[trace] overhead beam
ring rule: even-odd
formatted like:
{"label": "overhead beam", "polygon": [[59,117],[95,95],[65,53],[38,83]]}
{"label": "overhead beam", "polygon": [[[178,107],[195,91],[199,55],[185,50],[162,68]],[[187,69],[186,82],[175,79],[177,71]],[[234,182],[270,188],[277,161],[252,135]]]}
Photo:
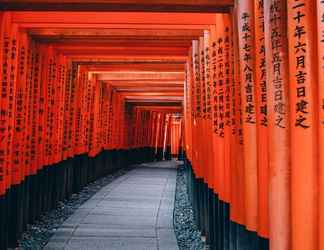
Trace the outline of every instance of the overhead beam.
{"label": "overhead beam", "polygon": [[158,47],[130,47],[126,46],[120,47],[104,47],[82,46],[55,46],[56,51],[60,51],[66,55],[81,55],[102,56],[106,55],[111,56],[119,56],[146,55],[163,56],[167,55],[172,56],[186,56],[188,53],[188,48],[184,48],[180,47],[176,48]]}
{"label": "overhead beam", "polygon": [[171,92],[169,91],[176,92],[183,95],[184,90],[180,87],[171,87],[167,86],[161,87],[163,86],[158,87],[154,87],[150,86],[145,88],[144,87],[132,86],[130,87],[118,87],[116,88],[117,92],[129,92],[148,93],[152,92],[165,93],[163,92],[168,93]]}
{"label": "overhead beam", "polygon": [[103,56],[79,55],[74,55],[69,57],[72,61],[80,63],[84,62],[85,64],[90,63],[94,63],[121,62],[142,62],[149,63],[147,62],[174,63],[186,63],[188,58],[187,57],[187,56],[153,56],[154,55],[148,56],[142,56],[144,55],[139,56],[133,55],[115,56],[107,55]]}
{"label": "overhead beam", "polygon": [[183,98],[179,97],[169,98],[156,98],[158,97],[143,99],[145,98],[134,98],[131,96],[129,96],[125,98],[125,101],[131,103],[139,103],[137,102],[146,103],[177,103],[182,104]]}
{"label": "overhead beam", "polygon": [[181,112],[182,110],[181,102],[177,103],[166,103],[164,106],[161,102],[158,106],[156,103],[152,103],[146,102],[148,103],[143,103],[137,102],[139,103],[132,103],[131,105],[144,110],[157,111],[165,111],[169,112],[170,111]]}
{"label": "overhead beam", "polygon": [[126,91],[122,92],[123,95],[127,95],[130,94],[133,96],[156,96],[160,97],[171,96],[183,96],[183,90],[176,90],[170,89],[168,90],[167,90],[159,92],[151,90],[152,91],[143,91],[139,92],[131,90],[130,91]]}
{"label": "overhead beam", "polygon": [[181,103],[168,103],[165,105],[164,105],[161,103],[151,103],[153,104],[147,103],[150,105],[145,105],[145,102],[142,106],[141,103],[129,103],[127,104],[134,108],[136,107],[142,110],[159,112],[176,113],[182,113],[182,108]]}
{"label": "overhead beam", "polygon": [[135,46],[156,47],[162,46],[167,47],[165,46],[172,47],[185,47],[189,48],[192,44],[192,40],[187,39],[162,39],[158,40],[152,39],[136,38],[138,39],[130,40],[129,38],[115,39],[103,38],[101,39],[86,37],[78,39],[77,37],[69,38],[64,37],[64,39],[58,37],[56,38],[38,37],[34,37],[35,40],[42,43],[48,43],[53,44],[56,46],[60,45],[75,46],[79,46],[81,41],[83,45],[100,46],[114,47],[123,46],[131,47]]}
{"label": "overhead beam", "polygon": [[126,93],[126,92],[122,94],[125,98],[125,99],[142,100],[166,100],[181,101],[183,100],[183,96],[179,94],[160,95],[162,94],[160,93],[155,93],[143,95],[141,95],[134,93]]}
{"label": "overhead beam", "polygon": [[123,87],[136,86],[140,87],[151,86],[159,86],[178,87],[182,87],[184,86],[184,82],[183,80],[177,81],[179,80],[150,80],[152,79],[147,80],[143,79],[144,80],[140,80],[132,79],[134,80],[130,80],[104,81],[106,83],[113,87]]}
{"label": "overhead beam", "polygon": [[203,31],[195,29],[184,30],[162,29],[158,29],[154,30],[150,29],[113,29],[109,29],[105,28],[101,29],[95,28],[90,29],[84,28],[32,28],[28,30],[30,35],[38,37],[43,37],[54,38],[59,37],[63,38],[78,37],[94,37],[103,38],[108,37],[112,39],[115,38],[119,39],[121,37],[133,37],[149,39],[153,37],[160,37],[166,39],[177,39],[181,38],[186,39],[193,39],[203,35]]}
{"label": "overhead beam", "polygon": [[61,12],[49,11],[42,11],[38,12],[32,11],[20,11],[12,12],[12,21],[17,24],[32,23],[61,24],[63,23],[70,24],[96,25],[101,24],[104,29],[107,24],[134,24],[149,25],[153,24],[158,25],[213,25],[216,21],[216,14],[212,13],[158,13],[136,12],[77,12],[65,11]]}
{"label": "overhead beam", "polygon": [[178,72],[184,72],[185,70],[185,66],[184,64],[180,64],[172,63],[174,64],[154,63],[110,63],[112,64],[106,63],[108,64],[103,64],[91,65],[87,67],[88,71],[91,72],[99,72],[120,71],[126,71],[124,70],[133,71],[150,71],[161,72],[166,71],[171,72],[169,71]]}
{"label": "overhead beam", "polygon": [[159,109],[163,109],[163,107],[169,107],[167,108],[171,110],[174,109],[182,109],[182,104],[181,102],[177,102],[161,103],[147,102],[143,102],[137,101],[139,102],[134,102],[130,103],[128,102],[127,104],[132,106],[136,106],[140,108],[146,108]]}
{"label": "overhead beam", "polygon": [[74,11],[129,11],[158,12],[228,12],[230,8],[234,4],[234,0],[197,0],[193,1],[187,0],[114,0],[59,0],[61,1],[53,0],[0,0],[2,10],[46,10],[67,11],[65,10]]}
{"label": "overhead beam", "polygon": [[131,23],[132,24],[126,23],[79,23],[75,22],[71,23],[60,23],[44,22],[40,22],[37,19],[36,22],[26,21],[20,20],[20,21],[16,19],[15,22],[19,24],[19,27],[27,29],[36,28],[62,28],[85,29],[142,29],[157,30],[161,29],[176,30],[194,30],[192,29],[200,30],[209,29],[209,24],[161,24],[147,23],[145,24]]}
{"label": "overhead beam", "polygon": [[135,79],[140,80],[166,80],[170,81],[175,80],[182,80],[184,81],[185,74],[184,73],[174,72],[145,72],[147,73],[140,72],[142,73],[134,72],[135,73],[129,72],[109,72],[111,73],[106,73],[98,74],[98,80],[103,80],[107,81],[112,80],[131,80]]}

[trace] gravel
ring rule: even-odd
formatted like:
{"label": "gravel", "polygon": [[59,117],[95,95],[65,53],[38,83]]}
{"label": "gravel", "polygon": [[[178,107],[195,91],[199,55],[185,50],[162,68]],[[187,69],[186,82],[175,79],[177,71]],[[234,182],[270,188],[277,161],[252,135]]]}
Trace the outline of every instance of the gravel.
{"label": "gravel", "polygon": [[28,225],[28,229],[23,234],[21,240],[19,240],[17,249],[26,250],[39,250],[43,248],[47,243],[51,237],[55,232],[63,223],[70,216],[85,202],[95,194],[103,187],[110,183],[117,178],[122,175],[126,173],[131,168],[125,168],[118,171],[114,173],[101,178],[91,183],[86,186],[78,193],[74,194],[67,200],[58,203],[56,208],[42,215],[38,221],[31,225]]}
{"label": "gravel", "polygon": [[186,175],[185,177],[186,170],[184,165],[178,166],[177,178],[176,193],[175,197],[174,220],[174,228],[180,250],[205,250],[206,248],[205,244],[201,238],[201,234],[194,220],[194,216],[193,209],[190,203],[187,191]]}

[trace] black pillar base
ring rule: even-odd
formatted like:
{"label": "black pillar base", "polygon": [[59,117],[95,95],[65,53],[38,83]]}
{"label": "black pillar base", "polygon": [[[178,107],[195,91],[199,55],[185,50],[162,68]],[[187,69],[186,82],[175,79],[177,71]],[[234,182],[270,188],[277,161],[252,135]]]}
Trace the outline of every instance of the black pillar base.
{"label": "black pillar base", "polygon": [[157,149],[156,160],[158,161],[162,161],[163,159],[163,148],[159,148]]}
{"label": "black pillar base", "polygon": [[184,159],[184,152],[182,147],[180,145],[179,149],[178,158],[179,161],[183,161]]}
{"label": "black pillar base", "polygon": [[187,170],[187,183],[189,199],[193,208],[195,221],[202,235],[206,236],[206,242],[209,246],[209,249],[216,250],[269,250],[269,240],[261,237],[255,232],[248,231],[245,227],[230,220],[230,205],[224,201],[220,200],[217,194],[205,184],[202,178],[197,178],[194,173],[190,162],[189,162],[184,153],[184,160]]}
{"label": "black pillar base", "polygon": [[23,204],[22,201],[22,195],[23,197],[22,189],[22,185],[12,185],[10,189],[10,195],[9,204],[7,229],[8,235],[8,246],[15,249],[17,240],[22,232],[22,211],[21,209]]}
{"label": "black pillar base", "polygon": [[0,249],[7,249],[8,245],[8,232],[7,227],[8,223],[7,212],[7,194],[0,196],[0,222],[1,220],[0,227]]}
{"label": "black pillar base", "polygon": [[171,160],[172,159],[171,150],[171,146],[167,146],[166,148],[165,155],[165,160]]}

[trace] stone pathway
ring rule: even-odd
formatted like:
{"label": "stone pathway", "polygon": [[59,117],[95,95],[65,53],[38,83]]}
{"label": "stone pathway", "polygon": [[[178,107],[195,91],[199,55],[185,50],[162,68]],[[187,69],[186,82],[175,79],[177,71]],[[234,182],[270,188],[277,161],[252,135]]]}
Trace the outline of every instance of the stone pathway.
{"label": "stone pathway", "polygon": [[87,249],[124,250],[177,250],[178,248],[176,239],[173,228],[173,216],[174,200],[176,181],[176,170],[177,162],[173,161],[167,161],[148,164],[143,164],[117,179],[102,189],[82,206],[68,219],[63,224],[56,232],[44,249],[48,250],[71,249],[83,250]]}

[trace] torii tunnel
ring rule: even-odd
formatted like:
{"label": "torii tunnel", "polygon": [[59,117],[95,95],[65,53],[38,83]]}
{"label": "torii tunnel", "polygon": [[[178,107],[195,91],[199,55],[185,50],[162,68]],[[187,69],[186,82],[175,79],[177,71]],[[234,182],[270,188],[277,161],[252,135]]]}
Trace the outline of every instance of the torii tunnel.
{"label": "torii tunnel", "polygon": [[83,0],[0,0],[0,245],[1,250],[15,244],[28,225],[61,200],[69,197],[90,182],[110,172],[127,165],[171,158],[180,155],[187,169],[189,195],[194,211],[195,220],[211,249],[238,250],[244,249],[261,250],[324,250],[324,0]]}

